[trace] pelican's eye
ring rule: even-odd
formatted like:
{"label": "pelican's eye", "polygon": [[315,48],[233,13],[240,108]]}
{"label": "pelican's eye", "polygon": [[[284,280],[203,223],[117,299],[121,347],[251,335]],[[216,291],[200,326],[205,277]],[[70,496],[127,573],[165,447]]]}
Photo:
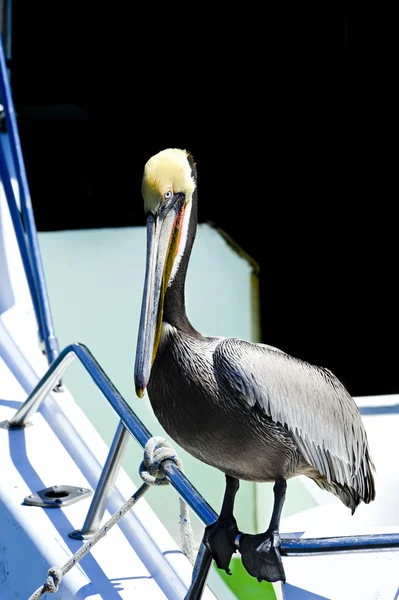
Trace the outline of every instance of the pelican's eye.
{"label": "pelican's eye", "polygon": [[172,196],[172,191],[168,190],[167,193],[166,191],[163,197],[165,201],[169,200]]}

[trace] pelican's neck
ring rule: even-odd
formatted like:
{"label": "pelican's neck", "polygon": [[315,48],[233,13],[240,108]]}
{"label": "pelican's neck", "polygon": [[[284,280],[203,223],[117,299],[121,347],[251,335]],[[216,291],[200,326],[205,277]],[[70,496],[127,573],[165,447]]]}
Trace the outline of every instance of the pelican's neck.
{"label": "pelican's neck", "polygon": [[192,335],[199,335],[192,326],[186,314],[185,301],[185,284],[187,269],[192,248],[196,233],[197,223],[197,193],[196,188],[192,197],[190,211],[187,217],[189,219],[185,244],[182,250],[182,254],[177,271],[170,286],[167,289],[164,300],[163,321],[175,327],[180,330]]}

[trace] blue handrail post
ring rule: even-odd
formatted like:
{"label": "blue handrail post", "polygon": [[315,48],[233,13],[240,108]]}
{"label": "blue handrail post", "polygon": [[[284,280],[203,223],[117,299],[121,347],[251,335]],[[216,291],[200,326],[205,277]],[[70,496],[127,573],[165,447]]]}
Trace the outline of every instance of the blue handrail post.
{"label": "blue handrail post", "polygon": [[38,323],[40,340],[43,341],[40,313],[37,298],[36,289],[30,264],[30,260],[27,247],[25,234],[22,223],[17,204],[5,155],[3,151],[3,145],[0,141],[0,181],[2,182],[9,209],[23,264]]}
{"label": "blue handrail post", "polygon": [[[0,35],[0,93],[5,113],[11,152],[20,193],[21,207],[26,230],[27,242],[18,237],[19,247],[25,242],[29,262],[29,266],[23,256],[27,277],[39,327],[39,334],[44,344],[49,365],[59,356],[59,348],[57,339],[55,335],[41,257],[31,199],[25,168],[14,108],[7,72],[2,40]],[[7,169],[3,166],[2,172],[3,184]],[[9,205],[16,199],[7,194]],[[22,249],[21,255],[27,254]],[[15,225],[15,210],[14,212],[14,227]]]}

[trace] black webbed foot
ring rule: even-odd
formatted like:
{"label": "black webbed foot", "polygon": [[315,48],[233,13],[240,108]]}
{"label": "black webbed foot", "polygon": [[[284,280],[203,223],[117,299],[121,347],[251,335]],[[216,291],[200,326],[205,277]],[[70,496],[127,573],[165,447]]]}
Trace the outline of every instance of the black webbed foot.
{"label": "black webbed foot", "polygon": [[260,581],[264,580],[270,582],[282,581],[285,582],[285,574],[279,549],[280,545],[280,537],[278,532],[271,532],[267,531],[266,533],[254,535],[246,534],[242,534],[239,541],[239,547],[243,565],[251,576],[255,577]]}
{"label": "black webbed foot", "polygon": [[235,539],[239,532],[235,518],[231,516],[227,518],[220,517],[216,522],[210,525],[205,528],[204,543],[210,552],[218,568],[224,569],[226,573],[231,574],[229,567],[230,561],[233,553],[236,552]]}

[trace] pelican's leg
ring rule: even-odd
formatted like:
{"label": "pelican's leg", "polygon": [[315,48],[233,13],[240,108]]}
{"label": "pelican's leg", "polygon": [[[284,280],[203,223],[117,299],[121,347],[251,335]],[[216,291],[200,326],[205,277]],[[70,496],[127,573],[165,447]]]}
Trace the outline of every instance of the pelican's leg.
{"label": "pelican's leg", "polygon": [[229,565],[232,555],[236,550],[235,540],[239,532],[236,521],[233,515],[234,502],[236,494],[239,488],[239,480],[226,474],[226,485],[223,503],[219,518],[212,524],[206,527],[204,537],[204,543],[210,552],[218,567],[223,569],[230,575]]}
{"label": "pelican's leg", "polygon": [[249,574],[255,577],[260,581],[265,580],[271,582],[280,581],[285,581],[285,575],[279,548],[280,546],[279,526],[282,509],[284,503],[287,485],[285,480],[281,479],[275,481],[274,490],[274,506],[272,515],[268,529],[265,533],[255,535],[245,534],[241,535],[239,541],[239,548],[242,558],[243,564]]}

